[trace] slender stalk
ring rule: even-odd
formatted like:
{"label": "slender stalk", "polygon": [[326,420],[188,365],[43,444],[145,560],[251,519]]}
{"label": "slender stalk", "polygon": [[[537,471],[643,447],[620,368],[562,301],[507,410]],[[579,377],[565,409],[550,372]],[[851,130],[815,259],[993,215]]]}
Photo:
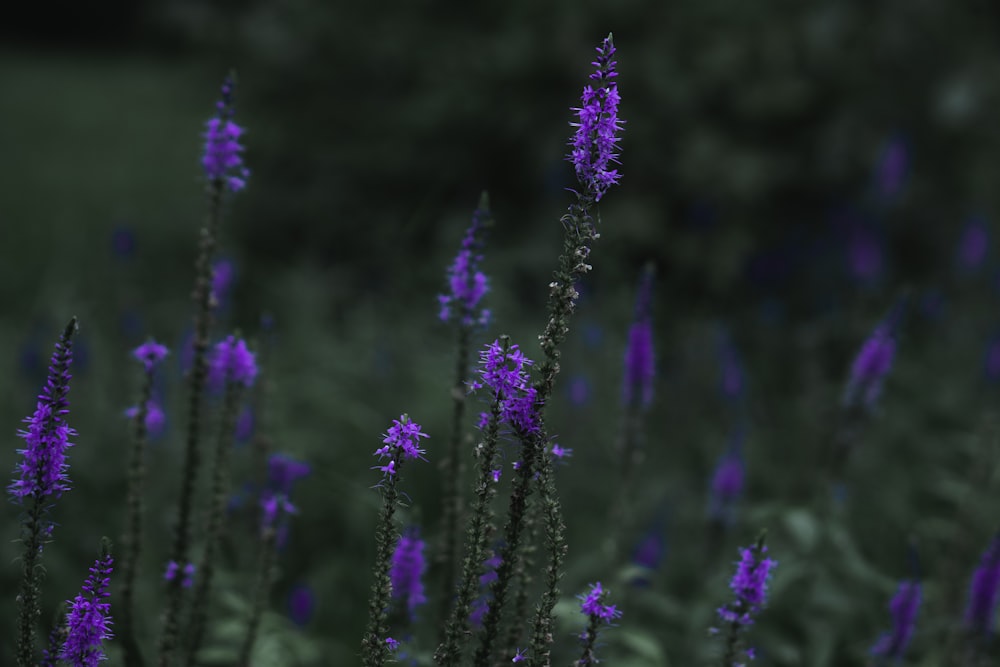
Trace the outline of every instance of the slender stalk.
{"label": "slender stalk", "polygon": [[374,570],[375,580],[372,586],[371,596],[369,604],[369,620],[362,642],[362,659],[365,667],[382,667],[390,656],[390,651],[386,642],[387,636],[386,610],[388,609],[392,590],[390,575],[391,559],[396,540],[393,519],[399,496],[397,485],[401,457],[394,455],[392,459],[398,474],[387,475],[384,481],[383,506],[376,533],[376,558]]}
{"label": "slender stalk", "polygon": [[273,525],[265,528],[258,556],[258,563],[254,591],[253,604],[237,662],[237,667],[251,667],[250,660],[256,640],[261,619],[267,604],[271,581],[271,574],[276,552],[276,531]]}
{"label": "slender stalk", "polygon": [[591,667],[599,662],[596,657],[595,648],[601,618],[596,615],[590,615],[587,627],[583,635],[583,641],[584,647],[580,659],[574,663],[574,667]]}
{"label": "slender stalk", "polygon": [[[466,548],[458,591],[444,630],[444,637],[434,656],[435,663],[443,667],[454,667],[460,664],[464,644],[469,635],[469,617],[477,589],[477,581],[482,572],[487,550],[488,534],[493,518],[491,503],[496,491],[491,479],[497,455],[499,426],[502,396],[497,395],[492,402],[490,416],[483,441],[477,449],[480,461],[478,478],[475,491],[475,503],[468,521]],[[451,600],[450,589],[447,600]]]}
{"label": "slender stalk", "polygon": [[144,459],[147,434],[146,423],[153,384],[153,370],[150,365],[145,373],[134,423],[134,436],[128,475],[128,485],[126,515],[126,530],[124,538],[124,554],[121,578],[121,613],[117,614],[118,636],[124,648],[124,663],[126,667],[143,667],[144,660],[135,637],[135,583],[143,531],[143,507],[142,492],[145,475]]}
{"label": "slender stalk", "polygon": [[197,569],[198,574],[192,599],[192,614],[189,632],[187,658],[186,663],[189,667],[195,663],[195,658],[203,639],[209,604],[209,595],[214,574],[215,552],[222,536],[229,485],[229,454],[233,446],[235,422],[242,394],[241,384],[229,378],[226,384],[223,412],[215,449],[212,474],[211,504],[207,521],[207,537],[201,560]]}
{"label": "slender stalk", "polygon": [[[199,447],[204,391],[208,371],[207,354],[212,317],[211,296],[212,262],[216,251],[218,231],[221,223],[222,196],[224,185],[223,178],[213,178],[207,185],[208,211],[200,237],[199,252],[196,264],[196,279],[193,298],[196,307],[193,344],[194,351],[190,382],[188,410],[188,424],[179,499],[178,517],[171,552],[171,560],[180,565],[188,561],[188,555],[195,488],[201,459]],[[182,577],[175,577],[167,582],[167,596],[159,647],[159,667],[169,667],[178,639],[180,614],[183,596]]]}

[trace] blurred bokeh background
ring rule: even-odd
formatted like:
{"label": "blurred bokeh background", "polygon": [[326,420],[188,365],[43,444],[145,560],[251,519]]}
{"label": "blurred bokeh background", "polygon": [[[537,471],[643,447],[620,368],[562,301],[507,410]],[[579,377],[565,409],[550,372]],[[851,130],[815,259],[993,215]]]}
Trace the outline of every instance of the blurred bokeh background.
{"label": "blurred bokeh background", "polygon": [[[91,5],[61,1],[24,4],[0,26],[0,304],[0,419],[8,435],[0,467],[15,466],[19,419],[31,412],[53,342],[70,315],[82,318],[71,418],[80,435],[71,461],[75,489],[57,504],[54,543],[46,549],[45,608],[74,595],[103,535],[120,536],[128,430],[122,411],[135,401],[139,377],[127,351],[150,335],[178,350],[190,330],[194,255],[203,206],[199,137],[226,71],[238,71],[237,119],[245,127],[250,186],[229,204],[221,248],[236,273],[216,334],[238,328],[267,349],[266,390],[258,424],[281,450],[313,468],[296,492],[299,509],[280,563],[259,665],[355,665],[365,614],[378,494],[369,458],[391,418],[407,411],[431,434],[429,464],[409,471],[411,506],[404,514],[433,540],[441,508],[434,444],[447,442],[454,333],[437,319],[436,295],[481,190],[488,189],[497,222],[485,251],[494,319],[479,343],[506,331],[533,356],[573,175],[564,158],[571,116],[599,40],[614,31],[622,99],[622,183],[601,202],[601,236],[566,350],[550,428],[575,455],[559,474],[571,544],[558,656],[569,661],[578,629],[570,597],[598,578],[611,586],[626,615],[606,636],[608,663],[637,666],[697,664],[714,650],[705,632],[722,600],[735,548],[768,527],[779,567],[770,608],[754,633],[764,665],[864,665],[869,646],[889,621],[886,605],[898,578],[915,576],[905,552],[914,543],[927,589],[912,664],[948,665],[968,575],[996,527],[995,383],[1000,382],[1000,276],[996,240],[1000,136],[994,117],[1000,91],[1000,6],[990,2],[718,0],[588,2],[366,3],[145,0]],[[643,588],[607,559],[605,516],[618,490],[613,447],[621,421],[621,361],[640,267],[656,264],[657,399],[644,420],[646,454],[624,540],[660,544]],[[898,358],[879,408],[845,474],[838,513],[832,519],[817,500],[824,444],[832,438],[851,357],[878,322],[904,299]],[[157,388],[168,409],[167,433],[150,447],[150,538],[144,557],[147,646],[158,632],[159,588],[180,465],[184,389],[178,353]],[[709,483],[717,460],[734,437],[743,437],[748,488],[720,544],[708,540]],[[248,570],[233,536],[216,612],[213,664],[224,664],[246,608]],[[13,628],[16,544],[0,546],[4,628]],[[426,661],[435,629],[424,624],[410,653]],[[251,455],[237,453],[234,490],[247,478]],[[0,650],[8,661],[12,632],[0,632]],[[15,538],[17,508],[8,506],[6,524]],[[741,374],[737,392],[723,380],[727,370]]]}

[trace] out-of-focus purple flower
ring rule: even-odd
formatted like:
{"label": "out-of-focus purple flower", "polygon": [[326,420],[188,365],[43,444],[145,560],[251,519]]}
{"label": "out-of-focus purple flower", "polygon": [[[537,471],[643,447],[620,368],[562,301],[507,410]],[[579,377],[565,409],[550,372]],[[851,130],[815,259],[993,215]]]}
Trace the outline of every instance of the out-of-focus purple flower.
{"label": "out-of-focus purple flower", "polygon": [[720,328],[717,334],[717,345],[720,368],[719,375],[719,386],[722,396],[729,401],[735,402],[743,397],[745,386],[745,377],[741,358],[729,332],[725,328]]}
{"label": "out-of-focus purple flower", "polygon": [[73,357],[72,337],[76,330],[76,320],[72,321],[55,346],[50,365],[46,383],[38,397],[35,412],[23,421],[29,425],[17,433],[26,443],[25,448],[17,450],[24,458],[15,470],[19,475],[7,489],[16,503],[21,504],[28,497],[34,497],[37,501],[49,496],[60,497],[69,487],[70,481],[67,473],[66,450],[74,444],[68,440],[77,434],[67,423],[69,382],[71,378],[69,370]]}
{"label": "out-of-focus purple flower", "polygon": [[623,390],[623,402],[627,405],[635,405],[644,409],[648,408],[653,399],[653,383],[655,375],[655,360],[653,340],[652,313],[652,290],[654,275],[653,265],[648,265],[640,280],[636,301],[634,319],[629,332],[624,362],[625,366]]}
{"label": "out-of-focus purple flower", "polygon": [[741,496],[745,485],[745,468],[741,450],[741,436],[738,436],[719,459],[712,477],[709,510],[709,515],[715,520],[729,522],[733,520],[736,504]]}
{"label": "out-of-focus purple flower", "polygon": [[549,451],[553,458],[557,460],[564,460],[573,456],[573,448],[565,448],[554,442]]}
{"label": "out-of-focus purple flower", "polygon": [[415,527],[403,532],[400,537],[393,555],[390,570],[390,579],[392,583],[392,597],[405,605],[411,618],[415,617],[415,609],[427,601],[422,580],[427,567],[424,554],[425,542],[419,537],[419,532]]}
{"label": "out-of-focus purple flower", "polygon": [[913,634],[921,600],[921,588],[917,581],[904,580],[900,584],[896,594],[892,599],[889,606],[893,627],[891,631],[882,635],[871,649],[871,654],[891,660],[902,658]]}
{"label": "out-of-focus purple flower", "polygon": [[1000,590],[1000,536],[994,538],[989,546],[982,556],[979,567],[974,572],[970,582],[968,602],[965,613],[964,621],[966,627],[971,633],[985,637],[993,632],[994,622]]}
{"label": "out-of-focus purple flower", "polygon": [[234,82],[227,76],[222,85],[220,99],[216,105],[216,115],[206,123],[205,142],[202,164],[206,177],[211,181],[223,181],[231,192],[237,192],[245,187],[249,172],[244,164],[242,154],[244,149],[239,140],[245,130],[232,120],[234,106],[233,102]]}
{"label": "out-of-focus purple flower", "polygon": [[990,237],[987,221],[983,216],[972,216],[965,224],[958,242],[956,250],[956,262],[960,270],[970,273],[977,271],[984,266],[989,250]]}
{"label": "out-of-focus purple flower", "polygon": [[718,614],[723,621],[745,627],[751,625],[765,604],[767,593],[767,583],[777,562],[766,556],[768,549],[764,544],[757,546],[740,549],[741,558],[737,563],[737,569],[729,585],[735,596],[735,600],[718,609]]}
{"label": "out-of-focus purple flower", "polygon": [[261,529],[264,531],[274,528],[281,528],[284,524],[283,520],[289,516],[298,513],[298,509],[290,502],[285,494],[273,493],[265,493],[261,499],[261,506],[262,510],[261,519]]}
{"label": "out-of-focus purple flower", "polygon": [[571,402],[578,407],[585,406],[589,401],[591,393],[590,383],[587,377],[582,375],[577,375],[568,381],[568,391]]}
{"label": "out-of-focus purple flower", "polygon": [[642,570],[634,575],[628,583],[638,587],[647,587],[650,582],[649,575],[660,567],[665,557],[667,546],[663,518],[661,517],[654,521],[636,543],[632,553],[632,563]]}
{"label": "out-of-focus purple flower", "polygon": [[208,386],[215,391],[220,390],[226,382],[238,383],[250,388],[257,376],[258,370],[254,354],[248,348],[245,341],[231,335],[216,345],[208,359]]}
{"label": "out-of-focus purple flower", "polygon": [[453,319],[468,327],[478,324],[485,325],[489,318],[489,310],[477,310],[482,299],[488,290],[488,281],[486,276],[480,269],[486,229],[491,221],[490,213],[485,207],[486,203],[485,198],[473,214],[471,223],[464,234],[459,251],[447,272],[449,290],[447,294],[439,295],[440,319],[446,322]]}
{"label": "out-of-focus purple flower", "polygon": [[291,620],[299,627],[304,627],[309,623],[313,616],[315,610],[316,600],[316,596],[314,590],[309,586],[305,584],[301,584],[292,588],[289,593],[288,602],[289,615]]}
{"label": "out-of-focus purple flower", "polygon": [[311,468],[307,463],[298,461],[283,453],[278,453],[270,456],[268,463],[268,481],[269,487],[272,492],[284,494],[290,496],[295,483],[311,474]]}
{"label": "out-of-focus purple flower", "polygon": [[[157,401],[151,399],[147,404],[145,423],[147,437],[151,439],[155,439],[161,436],[164,432],[166,421],[166,415]],[[131,406],[125,410],[124,414],[126,418],[133,420],[137,418],[139,411],[138,406]]]}
{"label": "out-of-focus purple flower", "polygon": [[193,563],[187,562],[182,569],[176,561],[171,560],[167,564],[164,575],[164,580],[169,581],[173,581],[181,571],[183,573],[182,588],[189,588],[193,585],[193,581],[196,570],[196,566]]}
{"label": "out-of-focus purple flower", "polygon": [[112,637],[111,627],[110,605],[106,599],[109,595],[108,588],[113,567],[113,558],[108,554],[98,559],[90,569],[90,574],[82,588],[82,592],[71,601],[67,601],[70,607],[66,617],[67,636],[58,657],[74,667],[96,667],[98,663],[106,659],[103,649],[103,642]]}
{"label": "out-of-focus purple flower", "polygon": [[513,657],[511,661],[513,663],[519,663],[527,660],[527,649],[516,649],[515,655]]}
{"label": "out-of-focus purple flower", "polygon": [[611,623],[614,619],[618,618],[622,615],[621,611],[617,609],[616,605],[606,605],[604,602],[608,594],[603,588],[600,582],[592,584],[589,592],[583,595],[576,596],[581,600],[580,608],[582,613],[590,617],[595,617],[607,623]]}
{"label": "out-of-focus purple flower", "polygon": [[133,352],[133,357],[142,363],[148,372],[157,366],[165,357],[168,353],[168,349],[164,346],[151,339],[137,347]]}
{"label": "out-of-focus purple flower", "polygon": [[116,225],[112,232],[111,241],[111,245],[112,253],[118,258],[124,260],[128,260],[135,256],[136,248],[136,239],[134,231],[130,228],[124,225]]}
{"label": "out-of-focus purple flower", "polygon": [[255,425],[255,419],[252,407],[248,405],[243,408],[238,416],[235,425],[235,438],[237,443],[244,444],[248,442],[253,436]]}
{"label": "out-of-focus purple flower", "polygon": [[898,195],[904,186],[909,172],[910,154],[908,145],[903,135],[897,132],[888,139],[883,148],[879,159],[876,171],[876,188],[880,197],[884,199],[891,199]]}
{"label": "out-of-focus purple flower", "polygon": [[862,407],[869,410],[873,408],[881,392],[882,384],[892,365],[896,349],[895,334],[904,305],[901,300],[894,308],[887,319],[878,325],[863,345],[853,362],[843,401],[845,407]]}
{"label": "out-of-focus purple flower", "polygon": [[391,637],[387,637],[386,642],[388,647],[391,652],[396,652],[400,646],[400,642]]}
{"label": "out-of-focus purple flower", "polygon": [[850,275],[857,282],[868,285],[878,282],[884,272],[884,252],[882,242],[878,235],[866,226],[859,224],[851,231],[847,241],[847,264]]}
{"label": "out-of-focus purple flower", "polygon": [[217,308],[224,308],[228,300],[229,293],[235,278],[236,271],[234,261],[227,259],[220,259],[213,264],[212,269],[211,294]]}
{"label": "out-of-focus purple flower", "polygon": [[524,355],[516,344],[510,346],[505,352],[501,341],[497,340],[487,346],[480,354],[480,375],[483,382],[473,381],[469,386],[474,390],[487,386],[501,402],[501,420],[523,433],[535,433],[540,428],[538,415],[537,392],[531,385],[528,369],[534,363]]}
{"label": "out-of-focus purple flower", "polygon": [[567,158],[574,166],[579,183],[596,201],[600,200],[609,188],[620,181],[618,170],[609,168],[612,163],[618,163],[619,134],[625,123],[617,117],[620,98],[615,80],[617,73],[615,69],[617,62],[612,59],[616,50],[610,33],[597,49],[598,59],[592,63],[597,70],[589,76],[592,82],[584,87],[581,106],[573,109],[577,115],[577,121],[570,124],[577,129],[570,143],[571,150]]}

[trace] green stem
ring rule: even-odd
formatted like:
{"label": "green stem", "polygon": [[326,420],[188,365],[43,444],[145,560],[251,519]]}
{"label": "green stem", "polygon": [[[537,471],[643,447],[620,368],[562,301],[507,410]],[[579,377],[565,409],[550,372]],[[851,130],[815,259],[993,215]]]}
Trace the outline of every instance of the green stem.
{"label": "green stem", "polygon": [[386,641],[387,637],[386,609],[388,609],[391,595],[391,580],[389,575],[392,555],[396,543],[393,519],[399,494],[397,484],[402,463],[401,457],[397,455],[391,460],[395,462],[396,474],[387,475],[384,484],[383,506],[376,533],[376,558],[374,570],[374,578],[369,605],[369,620],[362,642],[362,659],[365,667],[382,667],[391,655]]}
{"label": "green stem", "polygon": [[254,586],[254,597],[251,612],[237,662],[238,667],[251,667],[250,660],[263,613],[267,603],[270,587],[270,579],[276,551],[276,533],[273,526],[269,526],[265,529],[258,556],[258,563],[256,579]]}

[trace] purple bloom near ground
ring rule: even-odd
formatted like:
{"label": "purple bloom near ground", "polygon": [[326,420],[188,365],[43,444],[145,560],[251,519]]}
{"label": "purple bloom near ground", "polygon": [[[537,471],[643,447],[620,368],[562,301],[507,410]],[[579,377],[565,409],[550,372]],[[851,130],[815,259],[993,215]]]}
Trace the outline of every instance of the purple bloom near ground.
{"label": "purple bloom near ground", "polygon": [[420,537],[417,529],[413,528],[404,532],[400,537],[392,557],[390,572],[390,579],[392,583],[392,597],[405,605],[412,619],[417,607],[425,603],[427,599],[424,592],[423,579],[427,566],[424,554],[425,542]]}
{"label": "purple bloom near ground", "polygon": [[112,571],[113,560],[110,554],[98,559],[90,570],[90,574],[82,588],[82,592],[71,601],[66,602],[71,606],[66,618],[67,636],[60,652],[60,658],[74,667],[95,667],[100,662],[106,659],[102,646],[104,641],[112,637],[111,627],[110,605],[106,600]]}
{"label": "purple bloom near ground", "polygon": [[897,659],[902,658],[913,634],[921,600],[921,588],[919,582],[904,580],[900,584],[896,594],[892,599],[889,606],[893,627],[891,631],[882,635],[871,649],[873,655],[883,657],[887,659]]}
{"label": "purple bloom near ground", "polygon": [[993,633],[993,621],[995,616],[1000,590],[1000,537],[995,537],[982,556],[980,564],[974,572],[970,583],[968,600],[964,620],[965,625],[972,633],[984,636]]}
{"label": "purple bloom near ground", "polygon": [[571,151],[567,158],[574,166],[579,183],[598,202],[610,187],[620,181],[620,175],[617,169],[609,168],[612,163],[618,163],[618,137],[624,122],[617,117],[620,98],[615,80],[618,74],[615,70],[616,62],[612,59],[616,50],[610,34],[597,49],[598,59],[592,63],[597,70],[590,75],[591,82],[583,90],[581,106],[573,109],[577,115],[577,121],[570,124],[577,129],[570,143]]}

